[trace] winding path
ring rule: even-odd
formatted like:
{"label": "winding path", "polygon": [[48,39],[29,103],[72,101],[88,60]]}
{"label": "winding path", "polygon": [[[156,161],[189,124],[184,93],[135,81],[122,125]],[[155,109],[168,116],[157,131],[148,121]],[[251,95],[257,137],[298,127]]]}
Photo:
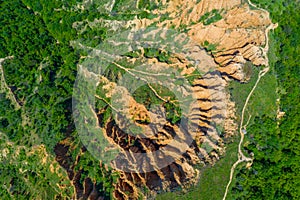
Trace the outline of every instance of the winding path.
{"label": "winding path", "polygon": [[246,129],[247,124],[243,126],[244,120],[244,114],[249,101],[258,84],[263,76],[269,71],[269,67],[265,68],[260,71],[256,82],[249,94],[247,98],[243,107],[242,114],[239,131],[240,133],[241,138],[238,147],[238,159],[233,165],[231,168],[230,177],[230,179],[226,187],[225,194],[224,192],[223,200],[225,200],[228,192],[229,187],[232,181],[233,176],[235,169],[239,163],[246,162],[250,162],[250,166],[252,164],[253,160],[254,159],[246,156],[245,156],[242,150],[242,145],[244,138],[244,134],[243,130],[247,130]]}
{"label": "winding path", "polygon": [[[223,200],[226,200],[226,197],[228,193],[229,187],[232,181],[233,176],[235,169],[239,163],[246,162],[250,162],[249,164],[251,167],[254,158],[246,157],[242,151],[242,146],[244,138],[244,132],[242,131],[246,130],[247,124],[243,125],[244,121],[244,114],[249,101],[258,84],[263,76],[269,71],[269,67],[267,65],[267,67],[263,69],[260,71],[256,82],[252,89],[248,95],[248,96],[243,107],[242,112],[241,120],[239,128],[240,136],[241,136],[240,141],[238,147],[238,160],[232,165],[230,173],[230,179],[226,187],[225,194],[224,192]],[[277,22],[276,24],[272,24],[268,27],[266,28],[265,32],[266,44],[264,48],[262,48],[263,53],[266,57],[267,59],[267,55],[269,48],[269,40],[268,35],[269,31],[274,29],[278,27],[278,26]],[[249,0],[249,4],[254,7],[265,12],[267,12],[267,11],[261,8],[259,8],[255,5]],[[268,64],[268,59],[267,62]]]}

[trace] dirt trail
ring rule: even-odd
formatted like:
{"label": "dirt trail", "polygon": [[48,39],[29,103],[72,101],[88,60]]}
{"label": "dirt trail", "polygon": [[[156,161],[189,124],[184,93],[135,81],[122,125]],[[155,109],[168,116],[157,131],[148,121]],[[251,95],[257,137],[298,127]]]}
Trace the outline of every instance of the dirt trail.
{"label": "dirt trail", "polygon": [[[268,34],[270,30],[273,30],[278,27],[278,23],[274,23],[276,24],[271,24],[270,27],[269,25],[265,31],[266,44],[264,48],[261,48],[263,52],[264,57],[265,56],[267,60],[267,64],[269,63],[268,60],[267,54],[269,49],[269,39]],[[258,10],[259,10],[268,14],[269,16],[269,12],[267,10],[260,8],[251,2],[251,0],[248,0],[249,5],[257,9]]]}
{"label": "dirt trail", "polygon": [[[226,187],[225,194],[224,192],[223,200],[225,200],[228,193],[228,190],[233,178],[233,176],[235,169],[239,163],[245,162],[249,162],[250,167],[254,159],[246,156],[244,154],[241,147],[243,143],[244,137],[244,132],[242,131],[246,130],[249,121],[244,125],[243,126],[244,120],[244,114],[249,101],[252,95],[261,79],[269,70],[270,69],[268,65],[266,65],[268,66],[260,71],[256,82],[249,94],[247,98],[243,107],[242,114],[239,131],[240,133],[241,138],[238,147],[238,159],[233,165],[231,168],[230,175],[230,179]],[[268,58],[267,55],[269,48],[269,39],[268,34],[270,30],[273,30],[278,27],[278,26],[277,22],[276,24],[271,24],[265,31],[266,44],[264,48],[261,48],[267,60],[267,64],[269,64]],[[269,12],[264,9],[260,8],[255,5],[249,0],[248,1],[249,5],[253,6],[255,8],[264,12]]]}
{"label": "dirt trail", "polygon": [[243,107],[242,114],[239,131],[240,133],[241,138],[238,147],[238,159],[233,165],[231,168],[230,177],[230,179],[226,187],[226,189],[224,195],[223,200],[225,200],[228,192],[229,187],[232,181],[233,176],[235,169],[239,163],[246,162],[250,162],[250,167],[253,161],[253,158],[250,158],[244,155],[244,154],[242,151],[242,146],[241,148],[244,138],[244,132],[242,131],[246,130],[247,125],[248,123],[245,125],[243,125],[244,121],[244,114],[249,101],[258,84],[263,76],[269,71],[269,67],[266,68],[262,69],[259,73],[258,78],[255,84],[249,94],[247,98]]}
{"label": "dirt trail", "polygon": [[228,192],[229,187],[232,181],[233,176],[235,169],[239,163],[246,162],[250,162],[250,167],[253,161],[253,158],[252,158],[245,156],[242,150],[242,145],[244,138],[244,134],[243,130],[247,130],[246,129],[247,124],[243,126],[244,120],[244,114],[249,101],[258,84],[263,76],[269,71],[269,67],[265,68],[259,72],[258,78],[255,84],[249,94],[247,98],[242,111],[242,115],[241,119],[240,126],[239,130],[241,138],[238,147],[238,159],[233,165],[231,168],[230,177],[230,179],[226,187],[225,194],[224,192],[223,200],[225,200]]}

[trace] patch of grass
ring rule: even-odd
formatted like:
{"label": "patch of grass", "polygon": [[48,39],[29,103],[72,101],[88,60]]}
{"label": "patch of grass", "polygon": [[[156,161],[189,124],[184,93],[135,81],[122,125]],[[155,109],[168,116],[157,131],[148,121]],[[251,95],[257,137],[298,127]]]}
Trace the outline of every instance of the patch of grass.
{"label": "patch of grass", "polygon": [[253,64],[249,61],[247,61],[244,65],[242,69],[244,74],[245,74],[246,79],[251,78],[253,71]]}
{"label": "patch of grass", "polygon": [[203,41],[205,42],[201,45],[209,52],[215,53],[215,52],[217,48],[217,46],[218,44],[209,43],[208,41]]}
{"label": "patch of grass", "polygon": [[187,26],[189,25],[184,24],[180,24],[179,27],[179,32],[183,32],[186,33],[191,29]]}
{"label": "patch of grass", "polygon": [[228,88],[231,95],[232,100],[236,103],[236,107],[237,111],[236,113],[238,118],[238,121],[240,121],[241,113],[245,102],[248,95],[255,83],[256,79],[257,79],[259,70],[255,67],[252,67],[253,71],[250,79],[249,82],[245,83],[240,83],[240,82],[235,80],[231,82],[230,83]]}
{"label": "patch of grass", "polygon": [[171,55],[170,52],[165,52],[165,51],[153,48],[145,48],[144,51],[144,56],[147,58],[156,58],[161,62],[165,62],[169,64],[171,63],[170,58]]}
{"label": "patch of grass", "polygon": [[205,142],[201,144],[201,148],[202,148],[208,153],[210,153],[213,149],[212,145],[211,147],[210,144],[207,142]]}
{"label": "patch of grass", "polygon": [[142,104],[146,106],[147,109],[150,109],[152,105],[153,106],[158,105],[162,105],[166,110],[166,118],[171,121],[170,122],[174,124],[180,121],[182,113],[178,103],[171,103],[171,101],[177,100],[176,99],[176,97],[174,93],[167,88],[163,86],[155,84],[151,84],[151,85],[154,89],[162,98],[171,100],[170,101],[170,102],[164,102],[156,96],[152,90],[146,85],[144,85],[140,87],[136,90],[134,91],[133,96],[137,102]]}
{"label": "patch of grass", "polygon": [[173,18],[170,17],[170,13],[163,13],[165,14],[161,14],[160,19],[160,21],[170,20]]}
{"label": "patch of grass", "polygon": [[148,19],[153,19],[159,16],[156,14],[151,13],[146,11],[141,11],[143,12],[139,13],[138,18],[141,19],[145,18]]}
{"label": "patch of grass", "polygon": [[210,166],[204,167],[201,171],[200,179],[199,184],[193,187],[185,193],[180,191],[164,193],[157,196],[156,200],[167,200],[171,199],[176,200],[211,200],[222,199],[224,194],[227,183],[229,179],[231,165],[235,162],[237,158],[237,154],[238,138],[236,137],[233,143],[227,145],[227,149],[225,154],[214,166]]}
{"label": "patch of grass", "polygon": [[204,15],[200,17],[199,22],[201,22],[205,25],[209,25],[222,19],[222,17],[219,10],[213,9],[215,10],[213,10],[210,12],[205,13]]}
{"label": "patch of grass", "polygon": [[129,0],[116,0],[114,5],[112,11],[117,12],[122,12],[130,10],[132,11],[132,8],[135,8],[135,1]]}
{"label": "patch of grass", "polygon": [[[276,114],[276,103],[277,95],[276,91],[277,85],[275,75],[272,70],[263,77],[261,79],[250,99],[245,112],[245,121],[251,115],[253,120],[255,116],[265,115],[271,117]],[[247,83],[241,83],[237,81],[232,81],[229,86],[229,90],[231,94],[232,100],[236,103],[238,122],[240,121],[242,110],[247,97],[249,93],[253,87],[256,81],[258,76],[259,68],[255,66],[252,66],[251,73],[252,73],[250,81]],[[254,121],[250,121],[250,125],[251,123]]]}
{"label": "patch of grass", "polygon": [[139,9],[144,9],[148,10],[152,11],[150,10],[154,10],[160,7],[158,7],[158,6],[154,1],[150,0],[140,0],[138,6]]}
{"label": "patch of grass", "polygon": [[190,84],[192,85],[196,79],[198,79],[202,77],[203,75],[200,71],[196,70],[194,71],[192,71],[194,72],[188,75],[185,75],[185,78],[189,83]]}

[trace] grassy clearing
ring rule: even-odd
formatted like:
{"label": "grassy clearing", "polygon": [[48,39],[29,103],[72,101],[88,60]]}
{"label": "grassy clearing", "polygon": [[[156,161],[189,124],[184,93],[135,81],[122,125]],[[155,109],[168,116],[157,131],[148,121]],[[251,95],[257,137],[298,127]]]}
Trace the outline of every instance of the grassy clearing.
{"label": "grassy clearing", "polygon": [[211,200],[222,199],[226,187],[227,181],[228,183],[230,173],[230,169],[232,165],[237,159],[237,155],[238,137],[236,137],[233,143],[228,144],[226,152],[224,156],[213,166],[208,166],[202,169],[200,173],[201,173],[199,184],[190,189],[186,194],[181,191],[171,192],[161,194],[157,196],[156,200],[167,200],[171,199],[176,200]]}
{"label": "grassy clearing", "polygon": [[[252,117],[250,123],[253,123],[254,116],[260,116],[265,115],[271,117],[276,115],[276,102],[277,96],[276,89],[277,87],[276,78],[273,70],[270,70],[261,80],[258,85],[256,89],[253,93],[250,99],[247,107],[245,113],[246,121],[251,114]],[[237,81],[232,81],[229,86],[229,91],[231,95],[232,99],[236,104],[238,122],[239,122],[244,104],[249,93],[257,80],[259,69],[258,67],[252,66],[252,73],[250,81],[247,83],[241,83]]]}

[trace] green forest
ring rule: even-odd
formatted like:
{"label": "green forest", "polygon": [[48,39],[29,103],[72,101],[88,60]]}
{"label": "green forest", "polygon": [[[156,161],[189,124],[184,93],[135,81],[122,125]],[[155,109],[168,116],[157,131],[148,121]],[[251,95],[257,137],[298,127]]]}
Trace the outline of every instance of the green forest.
{"label": "green forest", "polygon": [[[81,53],[70,46],[70,40],[90,38],[93,34],[99,36],[97,40],[102,40],[105,36],[105,29],[99,29],[79,33],[72,27],[72,23],[89,17],[94,19],[93,12],[88,13],[64,10],[54,12],[55,8],[63,7],[70,8],[78,1],[48,1],[14,0],[12,1],[0,1],[0,50],[0,57],[14,56],[13,58],[7,59],[2,63],[5,81],[8,87],[6,90],[1,90],[0,99],[0,119],[1,149],[9,152],[7,156],[1,156],[0,172],[1,176],[0,183],[0,193],[1,199],[53,199],[70,198],[73,194],[73,189],[70,180],[74,175],[69,170],[80,174],[79,188],[87,177],[96,182],[96,186],[104,197],[110,198],[113,179],[110,171],[103,171],[100,167],[97,160],[87,153],[79,158],[79,152],[85,150],[77,137],[72,117],[72,91],[77,72],[77,64]],[[49,164],[41,165],[40,156],[31,156],[29,152],[38,145],[44,145],[52,161],[56,158],[61,166],[56,168],[63,169],[62,175],[58,176],[49,170]],[[6,94],[8,90],[12,91],[19,106],[13,106],[12,102],[8,99]],[[66,160],[60,162],[58,156],[64,156]],[[65,139],[71,142],[60,144]],[[16,154],[15,158],[8,156]],[[26,171],[20,172],[21,167]],[[77,162],[76,168],[72,165]]]}
{"label": "green forest", "polygon": [[[70,199],[74,192],[74,188],[70,179],[79,178],[78,186],[82,191],[84,181],[93,181],[98,192],[106,199],[111,199],[113,186],[118,176],[112,169],[104,169],[93,156],[88,153],[79,140],[72,117],[72,92],[77,73],[77,65],[86,53],[72,46],[70,42],[76,40],[93,47],[115,33],[106,27],[92,29],[88,28],[83,31],[78,31],[72,26],[74,22],[87,20],[92,21],[97,18],[123,20],[133,19],[137,15],[142,18],[152,18],[152,15],[144,11],[144,7],[151,9],[155,8],[154,4],[146,0],[141,1],[139,7],[132,10],[135,14],[123,10],[126,1],[117,1],[110,14],[102,10],[105,0],[89,5],[84,10],[76,9],[75,5],[83,2],[79,0],[58,1],[54,0],[12,0],[6,1],[0,0],[0,58],[12,57],[1,63],[7,88],[3,86],[1,81],[0,99],[0,199]],[[296,0],[279,0],[275,1],[259,0],[253,0],[253,2],[269,11],[273,22],[278,22],[279,26],[271,35],[271,42],[270,63],[277,79],[280,108],[286,114],[279,120],[267,115],[257,116],[247,130],[254,136],[247,135],[248,146],[244,150],[255,153],[255,158],[251,171],[240,165],[229,193],[229,199],[300,199],[300,93],[300,68],[299,64],[300,56],[300,3]],[[220,20],[220,14],[215,10],[202,19],[207,24]],[[166,105],[170,109],[169,114],[175,124],[179,118],[172,111],[172,105]],[[50,171],[53,160],[57,160],[60,166],[54,166],[58,172]],[[37,146],[45,146],[45,151],[37,155]],[[8,97],[9,90],[15,95],[16,103]],[[40,155],[48,155],[46,164],[39,163],[44,157]],[[160,59],[167,62],[169,55],[161,55]],[[140,101],[145,100],[146,96],[140,95]],[[149,49],[149,57],[153,56]],[[190,199],[183,195],[182,199]]]}
{"label": "green forest", "polygon": [[299,113],[300,107],[299,101],[300,97],[300,68],[299,64],[300,54],[300,29],[299,25],[300,19],[300,6],[299,2],[286,0],[272,1],[255,1],[252,2],[269,11],[273,22],[277,22],[279,26],[270,36],[270,44],[271,48],[269,53],[270,65],[274,71],[277,80],[278,90],[277,92],[280,98],[280,109],[286,114],[280,119],[276,119],[276,116],[270,117],[265,115],[254,118],[254,123],[247,129],[251,134],[247,135],[249,144],[244,150],[254,152],[255,158],[250,171],[242,166],[237,173],[231,192],[231,199],[300,199],[300,117]]}

